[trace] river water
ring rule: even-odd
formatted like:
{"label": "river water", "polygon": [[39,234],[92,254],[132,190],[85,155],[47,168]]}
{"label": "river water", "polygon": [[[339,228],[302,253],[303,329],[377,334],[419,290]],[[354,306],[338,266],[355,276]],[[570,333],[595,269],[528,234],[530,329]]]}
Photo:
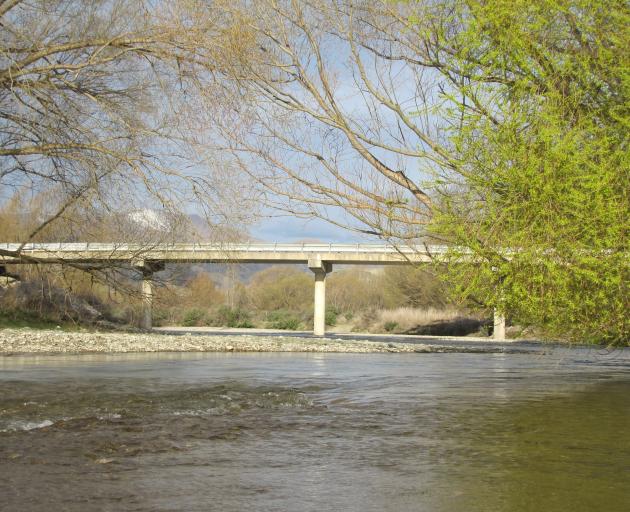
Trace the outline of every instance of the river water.
{"label": "river water", "polygon": [[145,355],[10,357],[0,358],[0,509],[4,511],[430,511],[630,511],[630,355],[626,352],[605,353],[595,350],[556,350],[550,354],[155,354]]}

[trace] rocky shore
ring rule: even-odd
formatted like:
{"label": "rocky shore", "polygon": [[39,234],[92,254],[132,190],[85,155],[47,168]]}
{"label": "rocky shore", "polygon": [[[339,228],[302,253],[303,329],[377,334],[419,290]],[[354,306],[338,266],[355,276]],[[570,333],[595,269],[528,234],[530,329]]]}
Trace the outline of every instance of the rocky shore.
{"label": "rocky shore", "polygon": [[446,342],[438,344],[405,343],[359,340],[337,340],[329,338],[306,338],[285,336],[225,335],[195,335],[189,334],[175,335],[152,333],[90,332],[69,332],[58,330],[6,329],[0,331],[0,355],[35,354],[125,353],[154,352],[325,352],[352,353],[420,353],[467,352],[502,352],[506,350],[501,347],[493,346],[482,347],[474,346],[466,347],[450,345]]}

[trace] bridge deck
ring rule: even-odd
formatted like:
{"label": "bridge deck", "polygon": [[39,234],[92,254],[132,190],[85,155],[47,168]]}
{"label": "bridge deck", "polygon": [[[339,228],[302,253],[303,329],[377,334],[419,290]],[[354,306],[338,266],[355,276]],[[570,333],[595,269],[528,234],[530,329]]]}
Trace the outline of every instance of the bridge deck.
{"label": "bridge deck", "polygon": [[[150,246],[133,244],[79,243],[43,243],[25,245],[20,252],[21,257],[0,254],[0,263],[28,263],[34,260],[44,263],[66,262],[71,263],[131,263],[139,260],[172,263],[181,262],[236,263],[306,263],[313,258],[330,263],[349,264],[403,264],[407,262],[429,262],[432,254],[444,253],[444,246],[418,246],[397,248],[391,245],[363,244],[173,244],[157,244]],[[0,250],[15,252],[20,249],[19,244],[0,244]]]}

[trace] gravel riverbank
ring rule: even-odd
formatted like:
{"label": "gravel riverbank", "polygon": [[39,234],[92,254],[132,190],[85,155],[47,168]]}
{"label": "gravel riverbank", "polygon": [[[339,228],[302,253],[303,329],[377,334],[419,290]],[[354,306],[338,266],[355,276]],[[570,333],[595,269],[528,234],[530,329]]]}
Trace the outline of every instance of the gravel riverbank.
{"label": "gravel riverbank", "polygon": [[450,345],[446,342],[437,344],[405,343],[359,340],[338,340],[327,338],[308,338],[269,336],[257,336],[242,334],[225,336],[209,335],[174,335],[151,333],[89,332],[68,332],[56,330],[6,329],[0,331],[0,355],[28,354],[32,353],[45,354],[164,352],[174,351],[179,352],[327,352],[350,353],[423,353],[458,352],[505,352],[504,348],[490,345],[486,347],[472,346],[468,347]]}

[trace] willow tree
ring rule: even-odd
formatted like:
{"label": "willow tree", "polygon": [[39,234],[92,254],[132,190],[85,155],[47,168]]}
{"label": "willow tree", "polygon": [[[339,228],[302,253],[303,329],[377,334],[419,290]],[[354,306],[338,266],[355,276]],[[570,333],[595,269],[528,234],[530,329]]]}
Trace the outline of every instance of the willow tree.
{"label": "willow tree", "polygon": [[328,0],[323,2],[262,0],[244,5],[230,1],[222,11],[246,30],[258,55],[239,67],[227,89],[243,98],[240,105],[223,118],[222,136],[236,163],[267,191],[270,205],[303,215],[315,215],[400,244],[432,239],[453,247],[439,262],[445,264],[456,295],[504,311],[522,323],[542,326],[552,335],[617,342],[627,339],[627,200],[628,9],[625,1],[563,0],[422,0],[405,2]]}
{"label": "willow tree", "polygon": [[[225,24],[216,10],[204,0],[0,0],[0,245],[0,257],[38,263],[24,248],[28,242],[84,242],[135,243],[137,260],[156,243],[202,239],[229,240],[243,236],[240,232],[250,218],[245,188],[208,154],[200,147],[208,117],[224,106],[217,100],[202,102],[201,92],[211,90],[229,61],[243,49],[232,32],[239,29]],[[59,261],[57,265],[26,266],[14,271],[26,280],[39,280],[40,301],[48,304],[59,288],[79,293],[104,282],[108,299],[112,287],[127,298],[141,292],[133,276],[147,271],[139,266],[133,272],[128,265],[111,260],[96,264]],[[193,212],[204,217],[205,225],[195,230],[188,215]],[[173,273],[163,273],[164,279],[172,279]]]}
{"label": "willow tree", "polygon": [[[0,212],[18,212],[10,224],[29,226],[25,230],[14,229],[11,241],[6,233],[0,233],[0,242],[63,241],[86,241],[98,239],[104,230],[115,231],[114,220],[127,218],[121,212],[141,214],[146,208],[161,210],[166,218],[194,208],[205,213],[211,222],[222,223],[228,216],[233,225],[245,220],[244,200],[236,210],[227,199],[242,195],[242,186],[224,178],[225,170],[211,164],[197,145],[205,120],[195,114],[201,111],[199,90],[211,88],[236,46],[231,43],[230,28],[224,25],[214,9],[203,1],[181,0],[174,2],[146,0],[0,0]],[[20,256],[20,249],[10,251],[0,248],[0,255]],[[220,105],[206,102],[214,110]]]}
{"label": "willow tree", "polygon": [[[431,229],[455,244],[468,247],[488,261],[484,266],[450,266],[460,295],[474,295],[511,313],[521,322],[542,326],[553,335],[585,340],[624,343],[630,342],[630,330],[627,317],[629,270],[628,226],[630,169],[628,141],[630,12],[626,2],[597,2],[589,0],[514,2],[472,2],[453,11],[458,31],[436,31],[436,43],[450,49],[452,65],[468,74],[458,108],[463,120],[450,134],[463,165],[456,175],[449,172]],[[488,110],[465,107],[470,98],[481,98]]]}

